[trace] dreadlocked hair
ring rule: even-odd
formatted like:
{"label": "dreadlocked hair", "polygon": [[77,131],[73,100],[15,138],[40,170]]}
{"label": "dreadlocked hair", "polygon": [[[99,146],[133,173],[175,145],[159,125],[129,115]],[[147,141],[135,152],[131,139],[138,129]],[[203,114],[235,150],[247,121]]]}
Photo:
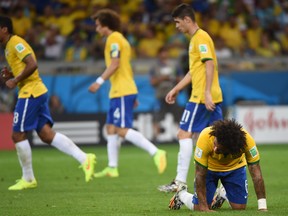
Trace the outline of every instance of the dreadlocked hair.
{"label": "dreadlocked hair", "polygon": [[233,120],[224,120],[216,121],[212,126],[212,131],[210,132],[210,136],[213,136],[217,138],[217,140],[218,144],[222,146],[225,153],[226,154],[231,154],[234,156],[238,156],[243,153],[246,146],[247,146],[246,139],[246,134],[242,129],[242,125],[238,124],[235,119],[231,119]]}

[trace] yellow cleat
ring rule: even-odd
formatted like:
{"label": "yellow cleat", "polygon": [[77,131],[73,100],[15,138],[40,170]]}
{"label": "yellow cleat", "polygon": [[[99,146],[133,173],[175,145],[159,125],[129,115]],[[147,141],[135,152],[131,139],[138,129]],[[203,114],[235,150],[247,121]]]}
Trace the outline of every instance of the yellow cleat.
{"label": "yellow cleat", "polygon": [[165,169],[166,171],[167,164],[166,151],[162,150],[158,150],[154,156],[154,162],[158,170],[159,175],[160,174],[164,173]]}
{"label": "yellow cleat", "polygon": [[80,165],[80,168],[82,168],[85,174],[85,181],[88,182],[91,180],[92,180],[93,174],[94,174],[94,170],[96,162],[96,156],[97,155],[89,153],[91,154],[87,154],[87,158],[86,159],[82,165]]}
{"label": "yellow cleat", "polygon": [[17,182],[17,183],[9,187],[8,190],[20,190],[29,189],[36,188],[37,186],[37,182],[35,178],[33,181],[29,182],[22,178],[15,181]]}
{"label": "yellow cleat", "polygon": [[100,172],[94,174],[95,179],[96,178],[107,177],[113,177],[111,178],[119,177],[119,173],[117,168],[107,167],[105,169]]}

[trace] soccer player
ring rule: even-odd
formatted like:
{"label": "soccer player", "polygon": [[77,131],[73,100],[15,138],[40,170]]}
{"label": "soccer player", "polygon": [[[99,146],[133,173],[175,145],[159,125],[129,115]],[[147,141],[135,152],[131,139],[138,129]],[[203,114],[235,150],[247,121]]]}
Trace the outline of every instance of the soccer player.
{"label": "soccer player", "polygon": [[190,210],[205,211],[210,211],[212,201],[219,179],[224,188],[220,189],[212,205],[212,209],[220,208],[223,201],[217,205],[217,203],[220,199],[229,201],[231,208],[235,210],[242,210],[246,208],[248,193],[248,183],[246,173],[246,166],[248,162],[248,168],[251,176],[258,201],[258,210],[265,211],[267,210],[266,196],[264,182],[260,166],[260,156],[254,140],[248,132],[238,123],[234,119],[230,120],[221,120],[217,121],[211,126],[204,129],[201,133],[197,142],[194,156],[195,164],[195,194],[188,193],[185,185],[181,186],[169,202],[169,209],[179,209],[184,203]]}
{"label": "soccer player", "polygon": [[123,138],[149,153],[152,157],[160,175],[166,168],[166,151],[159,149],[142,135],[142,134],[132,128],[133,116],[133,108],[137,103],[137,88],[133,76],[133,74],[130,62],[131,54],[131,46],[121,33],[121,22],[118,14],[112,10],[108,9],[101,9],[91,17],[95,20],[96,30],[100,35],[106,37],[105,52],[106,69],[89,88],[90,92],[95,93],[106,80],[109,79],[111,84],[111,88],[109,93],[110,105],[106,120],[107,140],[108,163],[108,167],[101,172],[95,173],[94,177],[103,177],[107,176],[112,177],[119,177],[118,166],[119,147],[118,140],[119,136]]}
{"label": "soccer player", "polygon": [[26,135],[29,131],[36,130],[38,135],[42,141],[75,158],[80,163],[85,175],[86,182],[90,181],[93,176],[96,157],[94,154],[86,154],[75,145],[72,140],[60,133],[58,133],[52,130],[53,120],[51,117],[48,106],[48,98],[47,89],[39,75],[36,57],[33,50],[26,41],[22,38],[13,34],[13,27],[11,19],[5,16],[0,16],[0,43],[5,50],[5,56],[15,78],[10,79],[5,83],[8,88],[13,89],[17,86],[19,87],[18,98],[14,112],[14,117],[12,138],[15,144],[19,161],[22,168],[22,178],[15,184],[8,188],[10,190],[22,190],[37,187],[37,182],[34,175],[32,165],[32,154],[30,145]]}
{"label": "soccer player", "polygon": [[183,33],[186,33],[191,36],[189,48],[189,71],[185,76],[166,96],[166,102],[169,104],[174,104],[178,93],[186,86],[192,83],[192,90],[190,98],[187,103],[181,119],[178,134],[177,136],[179,140],[179,148],[176,178],[169,184],[159,186],[158,189],[164,192],[169,192],[176,191],[179,184],[186,184],[187,176],[193,151],[193,139],[197,140],[200,132],[206,127],[210,125],[217,120],[223,119],[221,106],[222,98],[222,92],[219,84],[218,69],[216,56],[213,42],[210,36],[203,30],[199,28],[195,20],[195,14],[192,8],[186,4],[181,4],[172,11],[172,16],[176,24],[176,28]]}

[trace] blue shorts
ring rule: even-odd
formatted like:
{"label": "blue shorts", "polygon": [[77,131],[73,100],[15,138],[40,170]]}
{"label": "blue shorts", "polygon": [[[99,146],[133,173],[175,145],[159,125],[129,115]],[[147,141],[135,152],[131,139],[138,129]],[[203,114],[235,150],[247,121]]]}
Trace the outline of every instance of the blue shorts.
{"label": "blue shorts", "polygon": [[[246,166],[245,166],[235,170],[226,172],[216,172],[208,170],[206,178],[206,193],[208,206],[212,203],[213,197],[217,187],[218,182],[220,179],[226,191],[226,195],[229,201],[238,204],[247,204],[248,192],[248,184],[246,172]],[[194,204],[198,204],[198,200],[197,196],[194,196],[192,201]],[[195,190],[196,192],[196,188],[194,188]]]}
{"label": "blue shorts", "polygon": [[110,99],[110,106],[107,115],[106,123],[115,125],[116,127],[123,128],[132,128],[133,120],[133,110],[134,106],[137,96],[135,93],[134,95],[130,95],[117,98],[114,98]]}
{"label": "blue shorts", "polygon": [[182,115],[180,122],[180,128],[185,131],[190,132],[196,132],[200,133],[202,130],[210,125],[215,121],[224,119],[223,118],[222,109],[222,105],[221,103],[215,104],[216,106],[215,111],[211,112],[206,109],[205,104],[199,104],[191,102],[188,102]]}
{"label": "blue shorts", "polygon": [[32,97],[28,98],[18,98],[14,112],[13,127],[13,131],[16,132],[25,132],[35,130],[39,132],[46,123],[48,123],[52,126],[54,122],[53,121],[52,117],[51,117],[48,105],[48,94],[46,93],[36,98]]}

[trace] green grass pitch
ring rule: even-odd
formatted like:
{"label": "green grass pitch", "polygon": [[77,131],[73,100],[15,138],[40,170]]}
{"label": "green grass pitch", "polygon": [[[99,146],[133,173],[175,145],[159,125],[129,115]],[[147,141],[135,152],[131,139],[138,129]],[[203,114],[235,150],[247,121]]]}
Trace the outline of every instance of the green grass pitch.
{"label": "green grass pitch", "polygon": [[[156,189],[158,185],[170,182],[176,173],[176,160],[178,149],[178,143],[167,145],[159,145],[168,152],[168,168],[164,174],[158,175],[152,159],[147,153],[131,145],[122,146],[120,157],[119,178],[107,178],[95,179],[89,183],[85,183],[83,171],[78,168],[78,163],[70,157],[63,154],[52,148],[33,148],[33,165],[39,188],[22,191],[11,191],[7,189],[21,174],[17,156],[15,151],[0,151],[0,216],[91,216],[135,216],[143,215],[168,216],[220,215],[224,216],[233,215],[237,216],[260,215],[288,215],[288,145],[268,145],[258,146],[261,154],[261,164],[266,186],[268,212],[258,212],[254,189],[249,174],[249,199],[246,211],[231,211],[226,202],[221,209],[214,213],[203,213],[190,211],[184,206],[178,211],[170,211],[167,205],[172,194],[159,193]],[[97,157],[96,171],[102,170],[107,164],[106,147],[82,147],[87,152],[96,153]],[[189,191],[193,191],[193,184],[194,166],[191,164],[188,180]]]}

